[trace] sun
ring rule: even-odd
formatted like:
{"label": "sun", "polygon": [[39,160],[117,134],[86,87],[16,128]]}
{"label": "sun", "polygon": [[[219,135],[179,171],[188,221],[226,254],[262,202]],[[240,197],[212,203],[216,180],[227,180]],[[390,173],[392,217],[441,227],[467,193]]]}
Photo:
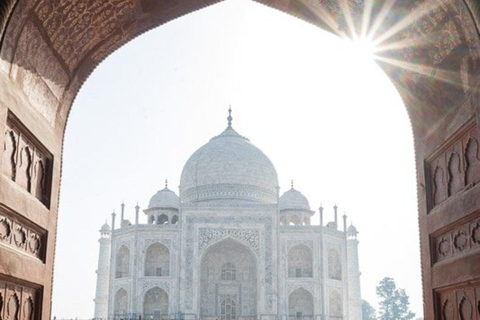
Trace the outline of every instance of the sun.
{"label": "sun", "polygon": [[367,38],[360,38],[351,41],[351,45],[352,49],[359,58],[363,60],[371,61],[375,60],[376,56],[375,54],[377,50],[377,49],[373,41]]}

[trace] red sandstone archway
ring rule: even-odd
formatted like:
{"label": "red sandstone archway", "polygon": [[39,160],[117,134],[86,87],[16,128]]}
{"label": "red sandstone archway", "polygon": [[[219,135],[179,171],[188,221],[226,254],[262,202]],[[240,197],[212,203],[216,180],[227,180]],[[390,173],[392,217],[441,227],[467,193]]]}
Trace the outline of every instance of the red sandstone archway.
{"label": "red sandstone archway", "polygon": [[[457,315],[467,300],[474,306],[480,302],[480,237],[480,186],[466,182],[464,175],[469,172],[468,181],[478,181],[470,174],[478,172],[468,146],[470,141],[479,139],[477,110],[480,40],[477,25],[480,20],[480,4],[474,0],[365,1],[343,0],[262,0],[261,2],[337,34],[351,36],[365,26],[376,29],[376,36],[385,38],[382,45],[388,45],[387,50],[381,53],[380,63],[400,92],[410,115],[415,139],[424,296],[427,319],[440,318],[441,306],[451,305]],[[213,0],[93,0],[89,2],[68,0],[7,0],[0,3],[0,127],[7,135],[1,135],[1,145],[5,144],[7,136],[14,137],[19,143],[18,148],[0,149],[0,223],[3,243],[0,249],[0,288],[8,287],[4,292],[11,295],[13,291],[26,292],[22,296],[34,296],[42,319],[49,318],[60,184],[63,134],[72,102],[81,85],[96,66],[112,52],[141,33],[181,16],[217,2]],[[33,151],[32,167],[43,166],[41,196],[21,186],[8,170],[7,162],[16,161],[17,153],[26,148]],[[27,174],[17,178],[31,186],[36,176]],[[449,168],[449,160],[454,153],[458,155],[456,171]],[[363,25],[364,12],[371,13],[373,19]]]}

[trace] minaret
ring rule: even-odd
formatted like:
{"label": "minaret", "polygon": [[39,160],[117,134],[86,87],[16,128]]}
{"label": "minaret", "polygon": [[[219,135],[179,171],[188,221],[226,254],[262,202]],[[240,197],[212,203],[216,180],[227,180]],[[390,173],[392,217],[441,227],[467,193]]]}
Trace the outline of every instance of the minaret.
{"label": "minaret", "polygon": [[358,232],[356,228],[351,224],[347,231],[347,236],[348,272],[348,283],[349,315],[349,319],[362,319],[362,302],[360,286],[360,277],[361,273],[359,269],[358,248],[358,242],[357,238]]}
{"label": "minaret", "polygon": [[100,231],[101,236],[99,240],[100,246],[99,253],[98,268],[96,272],[97,274],[97,278],[96,293],[94,301],[95,302],[94,319],[107,319],[108,315],[108,302],[109,282],[110,262],[111,232],[110,226],[105,222]]}

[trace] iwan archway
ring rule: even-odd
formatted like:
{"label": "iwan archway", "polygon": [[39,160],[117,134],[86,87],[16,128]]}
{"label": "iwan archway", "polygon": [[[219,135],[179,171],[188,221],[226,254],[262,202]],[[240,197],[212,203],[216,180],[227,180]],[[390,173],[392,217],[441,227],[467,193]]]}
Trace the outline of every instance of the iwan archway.
{"label": "iwan archway", "polygon": [[[353,38],[368,29],[384,49],[379,55],[379,62],[396,85],[406,104],[411,120],[415,139],[425,312],[426,319],[456,319],[455,313],[465,318],[461,307],[467,302],[478,306],[480,282],[480,242],[479,223],[480,195],[478,161],[478,105],[479,33],[480,5],[472,0],[393,1],[265,0],[260,2],[302,19],[341,36]],[[72,102],[81,85],[96,66],[113,51],[143,32],[211,4],[216,1],[172,0],[165,1],[143,0],[80,1],[10,0],[0,4],[0,126],[2,133],[0,155],[0,229],[2,245],[0,249],[0,284],[3,300],[21,299],[17,305],[33,304],[37,318],[49,319],[57,221],[58,197],[60,189],[63,134]],[[442,306],[451,306],[452,313],[445,313]]]}

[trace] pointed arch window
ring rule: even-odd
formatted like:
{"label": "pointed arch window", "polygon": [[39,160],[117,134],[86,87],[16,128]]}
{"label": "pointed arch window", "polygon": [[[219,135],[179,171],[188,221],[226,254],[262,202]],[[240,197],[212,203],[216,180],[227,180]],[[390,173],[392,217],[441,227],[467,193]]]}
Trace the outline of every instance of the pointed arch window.
{"label": "pointed arch window", "polygon": [[221,306],[221,320],[233,320],[237,319],[236,314],[237,316],[237,306],[236,302],[230,295],[226,295],[224,300],[222,301]]}

